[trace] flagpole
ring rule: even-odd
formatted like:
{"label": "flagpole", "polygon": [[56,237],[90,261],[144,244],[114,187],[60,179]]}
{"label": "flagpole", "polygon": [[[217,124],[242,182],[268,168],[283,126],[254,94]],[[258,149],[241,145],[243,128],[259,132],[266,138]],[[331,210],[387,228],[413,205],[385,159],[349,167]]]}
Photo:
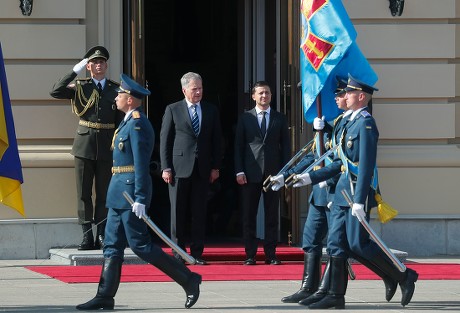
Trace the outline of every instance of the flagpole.
{"label": "flagpole", "polygon": [[[317,130],[317,131],[319,138],[319,143],[320,143],[319,147],[315,147],[318,149],[319,153],[319,155],[323,155],[324,153],[324,141],[323,130],[321,129],[322,130]],[[316,98],[316,105],[317,113],[317,117],[321,119],[322,117],[322,112],[321,97],[321,93],[319,93]],[[319,165],[322,167],[324,167],[324,161]]]}

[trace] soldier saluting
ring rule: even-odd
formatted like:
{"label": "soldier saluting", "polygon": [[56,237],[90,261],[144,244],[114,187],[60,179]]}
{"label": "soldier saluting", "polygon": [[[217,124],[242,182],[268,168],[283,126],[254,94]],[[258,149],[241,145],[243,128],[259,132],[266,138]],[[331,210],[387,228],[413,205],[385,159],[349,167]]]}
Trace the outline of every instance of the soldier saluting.
{"label": "soldier saluting", "polygon": [[[87,51],[83,59],[73,67],[72,71],[56,82],[49,95],[58,99],[70,99],[73,113],[80,119],[73,143],[71,154],[74,155],[77,192],[77,202],[78,222],[82,225],[83,233],[83,240],[77,249],[82,250],[100,249],[103,245],[105,225],[105,219],[107,215],[106,200],[106,195],[111,176],[112,158],[111,143],[114,132],[124,115],[116,109],[115,100],[119,84],[106,78],[106,74],[108,67],[109,52],[102,46],[95,46]],[[86,68],[90,73],[90,77],[76,79],[77,75]],[[97,235],[95,241],[92,232],[92,223],[97,224]],[[95,199],[94,204],[92,199],[93,183],[95,188]]]}

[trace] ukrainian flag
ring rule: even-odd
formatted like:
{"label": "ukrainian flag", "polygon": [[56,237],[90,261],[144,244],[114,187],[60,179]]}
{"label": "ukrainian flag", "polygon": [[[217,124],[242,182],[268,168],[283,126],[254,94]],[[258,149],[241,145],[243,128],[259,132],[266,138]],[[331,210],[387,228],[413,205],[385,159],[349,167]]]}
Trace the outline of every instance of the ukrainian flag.
{"label": "ukrainian flag", "polygon": [[354,77],[370,85],[374,85],[378,78],[356,43],[357,33],[347,13],[345,8],[340,0],[301,0],[301,9],[302,31],[301,37],[300,58],[302,89],[302,100],[305,120],[310,123],[318,116],[316,105],[317,96],[321,95],[322,114],[327,121],[333,120],[340,112],[335,102],[336,76],[339,76],[346,80],[349,73]]}
{"label": "ukrainian flag", "polygon": [[4,61],[0,42],[0,202],[7,206],[11,207],[25,217],[21,187],[22,182],[23,184],[22,168],[19,157],[11,105],[8,89]]}

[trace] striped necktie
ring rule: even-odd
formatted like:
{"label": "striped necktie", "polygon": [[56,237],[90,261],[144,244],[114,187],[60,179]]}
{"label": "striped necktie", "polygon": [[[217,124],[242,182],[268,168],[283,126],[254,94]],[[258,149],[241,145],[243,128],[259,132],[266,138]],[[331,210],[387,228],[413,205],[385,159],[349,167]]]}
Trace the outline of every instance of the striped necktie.
{"label": "striped necktie", "polygon": [[192,110],[192,127],[194,131],[196,136],[198,136],[199,132],[199,120],[197,112],[196,105],[193,105],[191,106]]}

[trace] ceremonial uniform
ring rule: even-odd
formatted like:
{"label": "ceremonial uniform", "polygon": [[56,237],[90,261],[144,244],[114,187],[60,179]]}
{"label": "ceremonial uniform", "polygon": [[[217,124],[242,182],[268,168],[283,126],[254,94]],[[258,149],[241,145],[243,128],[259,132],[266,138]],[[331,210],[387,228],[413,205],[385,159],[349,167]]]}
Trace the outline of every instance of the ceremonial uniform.
{"label": "ceremonial uniform", "polygon": [[[303,231],[302,247],[304,251],[304,266],[301,289],[292,295],[282,298],[282,302],[287,303],[296,303],[308,297],[318,290],[321,274],[321,261],[322,257],[323,241],[328,231],[329,209],[327,206],[328,202],[328,188],[322,188],[317,184],[312,186],[312,191],[309,198],[309,208]],[[315,136],[315,143],[312,148],[312,151],[299,161],[296,166],[284,173],[284,177],[286,178],[293,174],[303,173],[321,154],[317,146],[321,144],[324,146],[324,150],[329,147],[329,144],[325,145],[324,144],[329,142],[330,136],[330,128],[324,134],[324,141],[320,143],[318,131]]]}
{"label": "ceremonial uniform", "polygon": [[[72,111],[79,119],[78,127],[74,139],[71,153],[75,158],[75,171],[77,191],[77,201],[78,223],[83,225],[84,239],[79,248],[83,250],[101,247],[103,241],[104,221],[107,215],[107,209],[105,205],[107,190],[111,175],[112,152],[110,146],[114,132],[123,116],[116,108],[115,100],[118,83],[105,78],[105,86],[98,87],[92,77],[76,79],[77,73],[72,71],[60,79],[54,86],[50,93],[52,97],[60,99],[71,99]],[[108,52],[102,47],[94,47],[88,51],[84,57],[108,59]],[[98,225],[96,242],[94,242],[90,226],[93,222]],[[95,197],[94,206],[92,197],[94,181]],[[71,84],[75,79],[75,84]]]}
{"label": "ceremonial uniform", "polygon": [[[142,219],[151,202],[152,190],[152,181],[149,170],[151,157],[155,140],[153,128],[145,114],[139,110],[142,98],[151,93],[123,73],[121,77],[122,83],[118,90],[117,106],[123,106],[126,116],[117,129],[113,138],[113,160],[112,175],[107,196],[107,205],[109,209],[105,231],[104,264],[96,297],[88,302],[77,306],[78,310],[114,309],[114,298],[120,282],[121,270],[124,257],[124,250],[128,244],[134,253],[163,272],[184,288],[187,295],[185,307],[189,308],[197,301],[199,294],[199,285],[201,281],[201,276],[192,272],[180,261],[164,252],[160,247],[153,243],[146,224]],[[127,192],[134,201],[133,206],[123,197],[123,192]],[[124,93],[130,96],[119,96]]]}
{"label": "ceremonial uniform", "polygon": [[[416,272],[408,268],[402,274],[376,243],[370,239],[369,235],[361,225],[357,216],[353,216],[352,213],[356,204],[364,206],[365,218],[369,219],[370,209],[376,206],[375,195],[377,175],[376,167],[377,145],[379,133],[374,118],[367,112],[365,106],[353,111],[350,118],[343,119],[342,130],[338,142],[340,146],[333,163],[326,167],[309,175],[312,184],[323,181],[340,173],[340,177],[337,184],[330,215],[331,219],[328,240],[328,245],[331,255],[331,269],[330,288],[326,297],[320,301],[309,306],[310,309],[322,309],[331,307],[344,308],[345,304],[344,297],[346,289],[346,259],[349,255],[360,260],[367,261],[365,265],[379,273],[379,277],[388,277],[390,282],[399,283],[403,294],[401,303],[404,307],[410,302],[415,288],[415,282],[419,276]],[[350,76],[346,90],[348,94],[355,91],[361,93],[372,94],[375,89],[357,80]],[[352,210],[340,191],[345,190],[351,195],[354,204]],[[394,285],[393,294],[396,288]]]}

